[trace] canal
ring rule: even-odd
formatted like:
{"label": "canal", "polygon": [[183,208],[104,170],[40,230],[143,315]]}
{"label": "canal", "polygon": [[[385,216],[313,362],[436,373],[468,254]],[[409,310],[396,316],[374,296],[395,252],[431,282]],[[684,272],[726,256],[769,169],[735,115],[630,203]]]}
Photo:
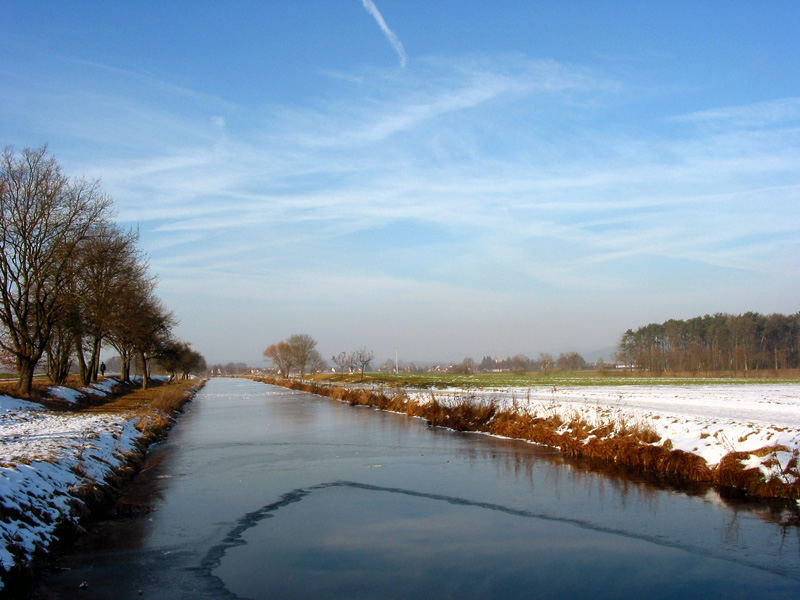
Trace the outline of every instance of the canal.
{"label": "canal", "polygon": [[552,450],[521,442],[427,427],[425,421],[366,408],[356,408],[325,398],[247,380],[210,379],[165,441],[153,451],[148,469],[137,479],[126,500],[132,514],[96,523],[33,592],[34,598],[308,599],[347,598],[676,598],[800,598],[800,535],[790,522],[796,514],[782,505],[725,500],[708,487],[681,488],[568,458]]}

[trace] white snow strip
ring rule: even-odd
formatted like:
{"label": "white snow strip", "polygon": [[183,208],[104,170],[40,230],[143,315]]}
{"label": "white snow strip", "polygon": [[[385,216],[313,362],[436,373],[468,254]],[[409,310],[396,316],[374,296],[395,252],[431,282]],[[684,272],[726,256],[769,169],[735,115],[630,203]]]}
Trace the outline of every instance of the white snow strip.
{"label": "white snow strip", "polygon": [[53,386],[48,389],[48,393],[56,397],[71,403],[75,403],[83,397],[82,393],[74,389],[62,386]]}
{"label": "white snow strip", "polygon": [[[517,407],[538,417],[557,416],[566,421],[582,419],[592,426],[614,423],[639,425],[651,429],[662,438],[661,444],[670,439],[673,448],[694,453],[705,459],[709,466],[717,465],[723,456],[733,451],[750,452],[769,446],[784,445],[790,450],[759,459],[751,458],[752,466],[760,466],[767,476],[785,467],[795,451],[800,451],[800,383],[749,385],[662,385],[553,387],[549,386],[484,389],[457,389],[410,391],[409,395],[420,402],[434,398],[442,402],[452,402],[465,398],[473,398],[479,401],[495,400],[501,407]],[[771,459],[778,461],[771,467],[763,465]]]}
{"label": "white snow strip", "polygon": [[[0,589],[4,588],[1,575],[19,562],[29,562],[37,549],[45,549],[53,540],[53,533],[60,519],[74,520],[71,506],[75,499],[71,492],[86,485],[101,482],[117,468],[125,464],[125,455],[136,449],[136,441],[141,435],[134,426],[137,417],[111,414],[55,412],[44,409],[41,405],[0,395]],[[56,387],[49,391],[72,403],[81,394],[68,388]]]}

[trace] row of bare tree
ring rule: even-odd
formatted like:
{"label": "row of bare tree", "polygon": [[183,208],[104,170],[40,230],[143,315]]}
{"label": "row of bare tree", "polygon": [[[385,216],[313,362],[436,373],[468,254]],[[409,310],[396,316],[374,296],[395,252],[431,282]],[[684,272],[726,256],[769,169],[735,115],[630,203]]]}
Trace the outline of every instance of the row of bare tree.
{"label": "row of bare tree", "polygon": [[481,363],[476,364],[471,358],[467,358],[458,365],[454,365],[453,370],[461,373],[503,371],[522,373],[536,371],[548,372],[555,369],[566,371],[573,371],[587,368],[588,362],[578,353],[573,351],[560,354],[557,358],[546,352],[540,352],[537,358],[533,359],[521,354],[503,359],[499,359],[488,356],[483,357]]}
{"label": "row of bare tree", "polygon": [[363,347],[351,352],[342,352],[332,357],[332,362],[339,367],[343,374],[346,369],[348,372],[359,371],[362,380],[364,371],[374,359],[374,352]]}
{"label": "row of bare tree", "polygon": [[[297,370],[302,378],[307,373],[319,372],[327,366],[316,347],[318,343],[308,334],[295,334],[285,340],[268,346],[263,353],[265,361],[272,364],[282,376],[288,377],[291,371]],[[350,372],[359,371],[362,377],[364,371],[374,359],[374,353],[365,348],[361,348],[352,352],[342,352],[332,357],[332,362],[339,367],[342,372],[346,370]]]}
{"label": "row of bare tree", "polygon": [[621,336],[616,359],[639,370],[650,371],[687,371],[698,372],[731,371],[743,372],[764,369],[800,368],[800,313],[792,315],[772,314],[766,316],[752,311],[741,315],[719,314],[683,320],[669,320],[660,324],[650,324],[635,330],[628,330]]}
{"label": "row of bare tree", "polygon": [[149,274],[146,258],[138,247],[138,230],[125,231],[111,221],[111,198],[103,193],[97,181],[70,178],[63,174],[56,160],[43,147],[15,153],[12,148],[4,148],[0,162],[0,227],[2,235],[0,306],[0,348],[18,370],[18,394],[30,395],[35,367],[46,356],[49,377],[56,383],[63,383],[75,360],[84,386],[97,379],[101,348],[108,342],[121,357],[123,381],[129,379],[132,358],[138,357],[146,388],[149,361],[156,357],[169,371],[188,373],[205,366],[202,357],[186,344],[173,339],[171,332],[176,320],[155,295],[155,278]]}

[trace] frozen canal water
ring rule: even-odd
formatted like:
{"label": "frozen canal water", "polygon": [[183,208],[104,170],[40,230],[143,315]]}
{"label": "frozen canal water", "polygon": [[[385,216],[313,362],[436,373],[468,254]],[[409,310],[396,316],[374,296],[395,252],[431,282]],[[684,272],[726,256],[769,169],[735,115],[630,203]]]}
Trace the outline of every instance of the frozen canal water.
{"label": "frozen canal water", "polygon": [[139,485],[153,511],[143,515],[105,521],[93,527],[34,594],[41,598],[240,598],[244,599],[473,598],[800,598],[800,539],[797,528],[780,524],[793,515],[779,506],[729,503],[705,488],[684,490],[611,472],[530,444],[427,427],[423,420],[346,405],[324,398],[246,380],[211,379],[156,454],[164,460],[141,477]]}

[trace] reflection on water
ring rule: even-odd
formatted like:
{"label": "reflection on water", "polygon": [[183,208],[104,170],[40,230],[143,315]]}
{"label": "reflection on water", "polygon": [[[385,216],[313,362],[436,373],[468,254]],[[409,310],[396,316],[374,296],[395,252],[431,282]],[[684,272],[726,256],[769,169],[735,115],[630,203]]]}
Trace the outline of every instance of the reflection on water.
{"label": "reflection on water", "polygon": [[155,457],[156,463],[126,496],[127,507],[152,506],[153,512],[134,510],[132,516],[100,523],[61,564],[66,570],[46,578],[36,598],[71,598],[81,581],[89,582],[84,598],[383,598],[428,597],[488,598],[671,597],[677,596],[797,598],[800,591],[800,541],[797,528],[786,525],[796,518],[797,508],[785,503],[753,503],[722,497],[705,485],[684,486],[599,462],[571,459],[551,450],[522,442],[428,428],[421,420],[346,405],[323,398],[246,381],[211,380]]}
{"label": "reflection on water", "polygon": [[546,462],[556,468],[550,474],[554,477],[553,482],[563,477],[569,477],[571,484],[597,488],[599,495],[611,491],[625,504],[630,499],[635,502],[655,502],[663,492],[673,492],[729,507],[734,517],[741,511],[750,516],[756,516],[784,528],[786,534],[800,535],[800,508],[796,502],[778,499],[756,499],[748,497],[735,490],[720,490],[707,483],[686,481],[676,477],[645,471],[628,466],[591,458],[574,458],[558,451],[537,447],[537,452],[503,451],[504,442],[513,448],[528,442],[493,438],[498,448],[473,447],[456,449],[456,455],[470,462],[484,461],[492,463],[498,471],[517,480],[525,480],[533,487],[535,472]]}
{"label": "reflection on water", "polygon": [[[239,597],[256,598],[290,597],[295,598],[407,598],[422,590],[430,597],[485,598],[537,597],[568,598],[674,597],[678,592],[695,597],[785,597],[798,591],[797,583],[745,565],[696,554],[645,534],[600,529],[593,523],[446,496],[346,482],[337,482],[289,492],[279,501],[245,516],[220,545],[211,549],[203,561],[203,567],[218,576],[221,584]],[[331,517],[323,521],[312,516],[322,511]]]}

